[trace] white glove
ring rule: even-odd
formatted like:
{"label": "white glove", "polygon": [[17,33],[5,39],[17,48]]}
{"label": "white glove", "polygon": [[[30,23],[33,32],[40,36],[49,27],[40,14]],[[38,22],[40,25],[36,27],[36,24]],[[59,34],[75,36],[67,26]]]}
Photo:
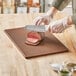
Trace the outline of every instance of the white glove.
{"label": "white glove", "polygon": [[64,18],[59,20],[53,21],[55,22],[48,24],[50,25],[50,29],[52,33],[59,33],[63,32],[66,28],[70,27],[68,24],[68,17],[66,17]]}
{"label": "white glove", "polygon": [[40,16],[34,19],[34,24],[37,25],[42,25],[40,24],[48,25],[50,22],[52,18],[52,16],[50,16],[46,14],[47,15]]}

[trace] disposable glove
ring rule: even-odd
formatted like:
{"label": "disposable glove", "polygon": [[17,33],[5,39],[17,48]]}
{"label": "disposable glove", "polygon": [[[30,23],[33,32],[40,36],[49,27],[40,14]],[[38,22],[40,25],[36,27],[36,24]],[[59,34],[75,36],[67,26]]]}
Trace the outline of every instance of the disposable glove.
{"label": "disposable glove", "polygon": [[55,21],[49,24],[50,25],[50,29],[52,33],[59,33],[63,32],[66,28],[70,27],[70,25],[68,25],[68,17],[65,17],[65,18],[58,20]]}
{"label": "disposable glove", "polygon": [[51,22],[52,18],[52,16],[45,14],[47,15],[43,15],[38,17],[34,19],[34,23],[35,25],[39,25],[44,24],[42,25],[47,25]]}
{"label": "disposable glove", "polygon": [[58,11],[55,7],[51,7],[51,9],[45,13],[45,14],[34,19],[34,24],[37,25],[48,25],[51,21],[53,18],[54,14]]}

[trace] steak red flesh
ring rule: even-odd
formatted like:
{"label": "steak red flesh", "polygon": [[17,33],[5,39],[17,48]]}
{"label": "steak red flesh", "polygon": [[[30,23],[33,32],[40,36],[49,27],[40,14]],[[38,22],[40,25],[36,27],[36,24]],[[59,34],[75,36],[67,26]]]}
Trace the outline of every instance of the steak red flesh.
{"label": "steak red flesh", "polygon": [[36,32],[31,32],[27,33],[27,35],[26,42],[24,43],[31,45],[38,45],[43,39],[44,35],[42,33]]}
{"label": "steak red flesh", "polygon": [[28,38],[31,38],[41,40],[41,35],[37,32],[29,32],[27,35]]}

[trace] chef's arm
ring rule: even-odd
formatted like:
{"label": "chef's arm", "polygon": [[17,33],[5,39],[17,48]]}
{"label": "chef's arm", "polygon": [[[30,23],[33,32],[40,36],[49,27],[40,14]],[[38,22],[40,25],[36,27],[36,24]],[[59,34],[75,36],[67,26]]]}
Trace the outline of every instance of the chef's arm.
{"label": "chef's arm", "polygon": [[[52,17],[54,16],[54,15],[57,11],[61,11],[68,5],[71,0],[55,0],[52,2],[52,6],[51,9],[46,13]],[[76,15],[72,15],[74,16],[68,16],[67,24],[70,26],[70,25],[74,23],[75,25],[76,23]]]}
{"label": "chef's arm", "polygon": [[[45,15],[38,17],[35,19],[34,20],[35,25],[40,25],[42,23],[46,24],[46,25],[50,23],[53,18],[54,14],[58,11],[64,10],[62,9],[65,8],[68,4],[70,1],[71,0],[54,0],[52,3],[52,7],[50,9],[46,14],[45,12]],[[68,24],[71,24],[72,22],[72,17],[70,16],[66,19],[68,19]]]}
{"label": "chef's arm", "polygon": [[[56,10],[61,11],[69,4],[71,0],[54,0],[52,3],[52,11],[53,15],[58,11]],[[70,27],[72,25],[70,24],[75,24],[76,26],[76,14],[71,15],[73,16],[68,16],[68,20],[67,23]],[[54,12],[54,13],[53,14],[53,12]]]}
{"label": "chef's arm", "polygon": [[53,18],[54,14],[59,10],[57,9],[56,8],[52,6],[51,8],[46,14]]}
{"label": "chef's arm", "polygon": [[52,7],[51,8],[47,13],[48,15],[53,17],[56,12],[59,11],[63,10],[68,4],[71,0],[54,0],[52,3]]}

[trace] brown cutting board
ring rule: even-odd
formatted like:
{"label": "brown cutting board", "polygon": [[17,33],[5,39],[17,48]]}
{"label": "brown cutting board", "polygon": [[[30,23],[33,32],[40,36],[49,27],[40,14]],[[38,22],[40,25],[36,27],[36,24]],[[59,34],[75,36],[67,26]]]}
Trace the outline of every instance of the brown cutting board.
{"label": "brown cutting board", "polygon": [[40,56],[51,54],[59,53],[63,52],[67,52],[68,50],[67,49],[55,36],[48,32],[45,33],[45,38],[39,45],[35,46],[33,46],[25,44],[26,36],[29,31],[25,30],[23,26],[22,28],[7,29],[5,31],[9,37],[15,44],[25,57],[28,58]]}

